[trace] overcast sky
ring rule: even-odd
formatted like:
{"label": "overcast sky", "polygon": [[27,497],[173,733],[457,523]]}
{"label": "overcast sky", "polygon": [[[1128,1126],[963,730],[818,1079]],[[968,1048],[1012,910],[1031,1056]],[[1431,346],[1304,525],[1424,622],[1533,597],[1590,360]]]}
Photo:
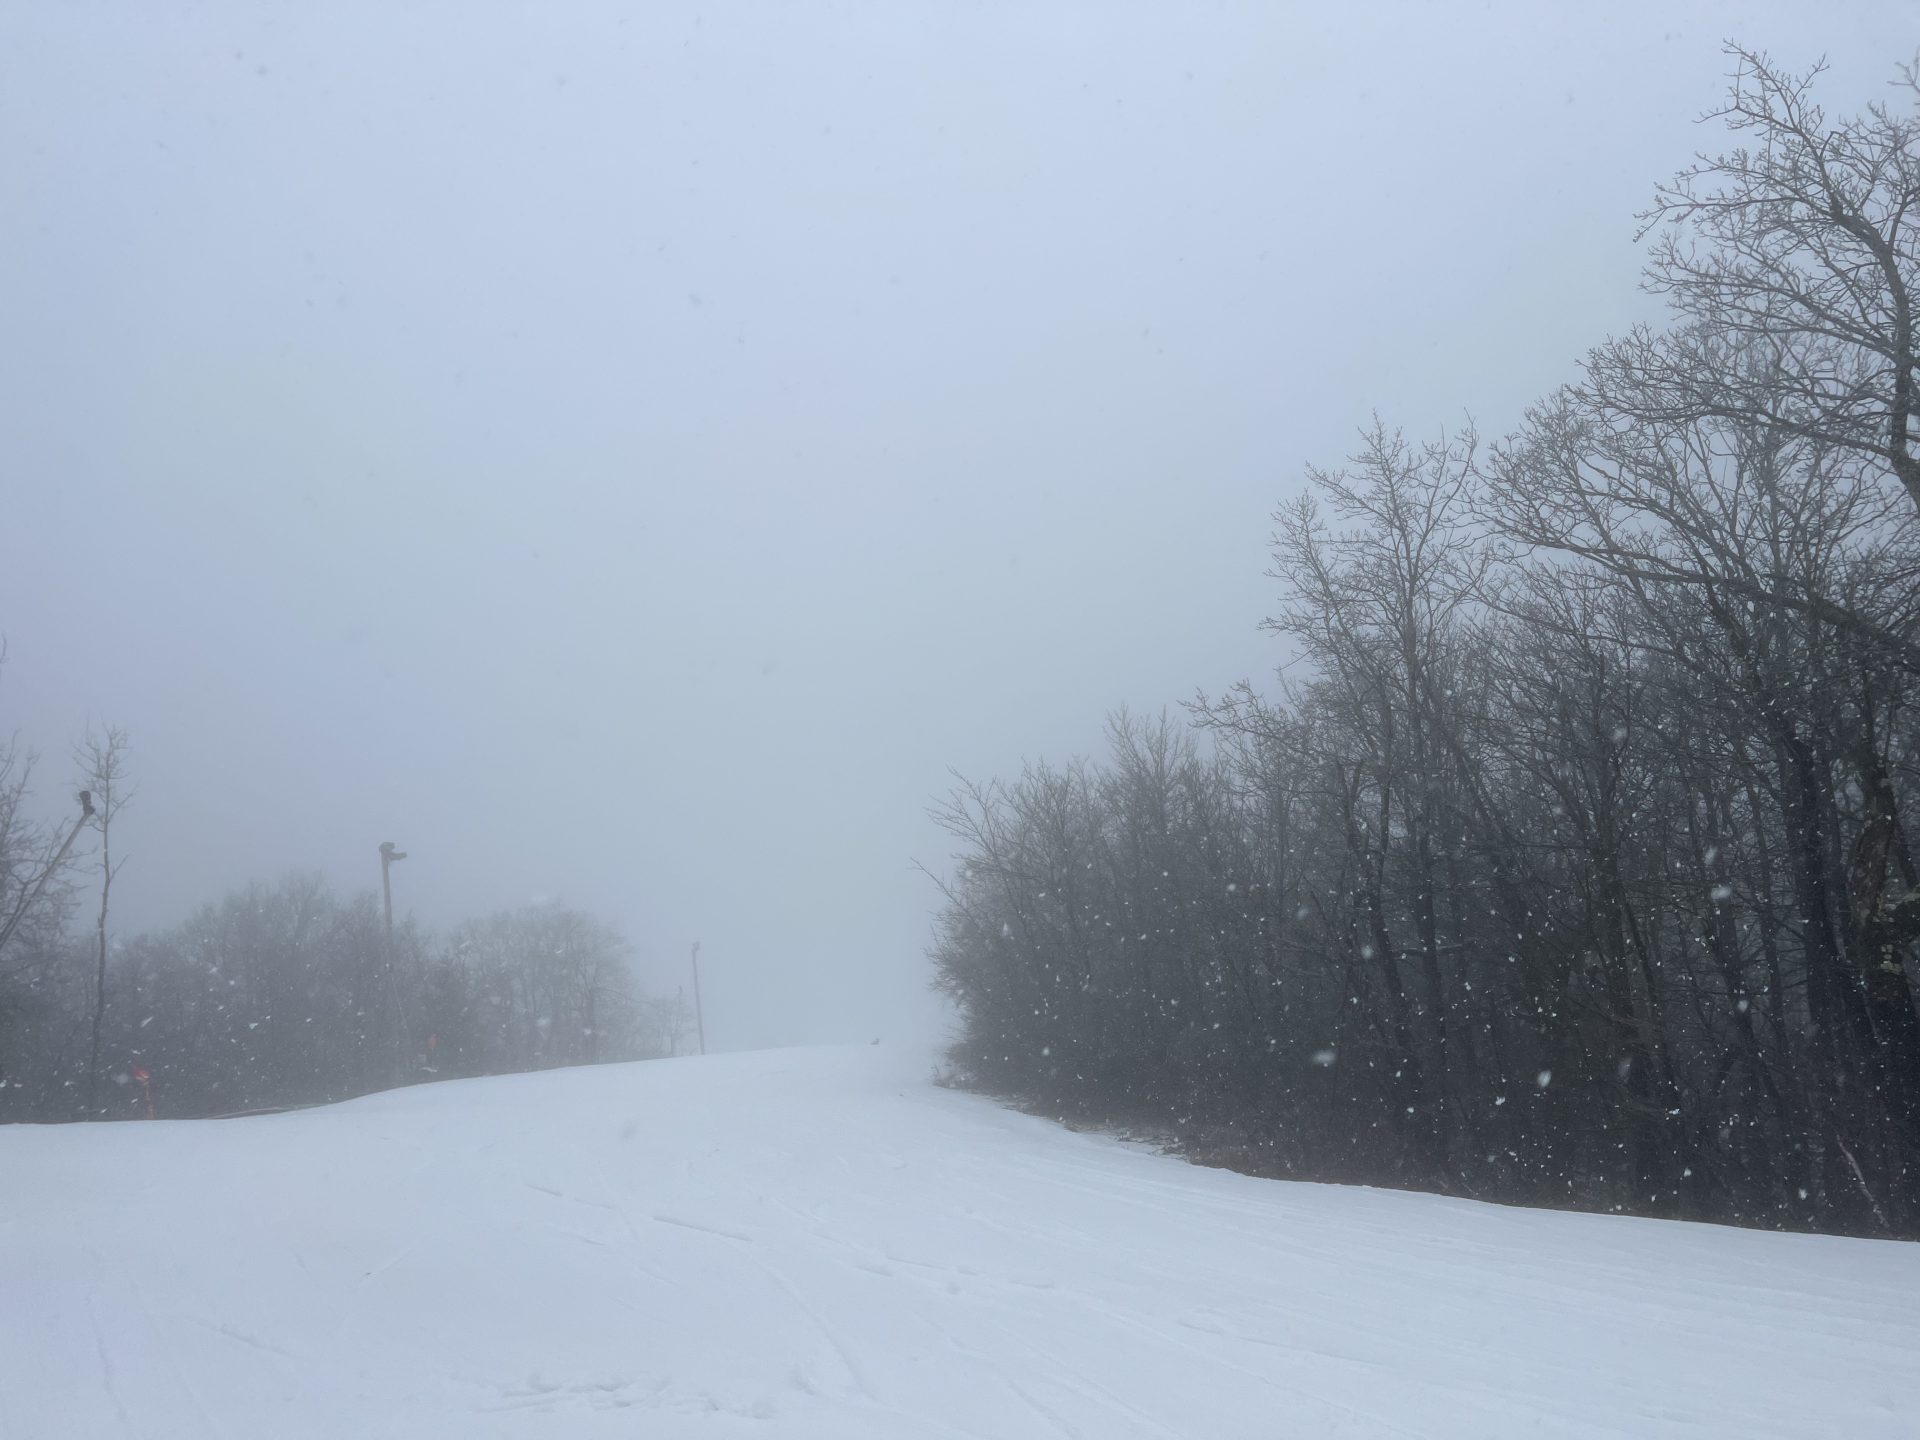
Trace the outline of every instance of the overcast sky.
{"label": "overcast sky", "polygon": [[1308,463],[1338,460],[1372,409],[1422,435],[1470,411],[1498,432],[1604,334],[1655,313],[1638,291],[1632,213],[1708,134],[1690,123],[1720,95],[1728,34],[1797,64],[1828,53],[1830,109],[1874,98],[1920,39],[1911,4],[1492,5],[750,4],[382,4],[0,5],[0,629],[9,647],[0,722],[45,753],[44,801],[63,804],[65,752],[89,720],[128,728],[140,794],[122,822],[121,924],[167,925],[235,883],[311,867],[347,886],[377,885],[379,840],[408,848],[398,900],[430,925],[548,895],[603,913],[630,934],[656,984],[678,983],[688,942],[703,939],[711,1040],[726,1048],[926,1030],[935,1021],[922,958],[936,896],[911,861],[944,867],[950,846],[924,815],[952,768],[980,778],[1096,749],[1108,709],[1150,710],[1273,669],[1267,517]]}

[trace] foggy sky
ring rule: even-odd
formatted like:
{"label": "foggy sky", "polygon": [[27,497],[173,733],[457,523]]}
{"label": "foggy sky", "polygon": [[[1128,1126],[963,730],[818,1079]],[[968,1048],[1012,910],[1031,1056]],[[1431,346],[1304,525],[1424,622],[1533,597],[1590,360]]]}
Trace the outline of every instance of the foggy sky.
{"label": "foggy sky", "polygon": [[882,4],[604,4],[0,6],[0,634],[0,723],[43,751],[46,805],[64,804],[67,747],[89,720],[128,728],[139,795],[120,826],[119,929],[169,924],[236,883],[316,867],[345,888],[378,884],[377,842],[399,841],[398,902],[432,925],[550,895],[618,922],[659,987],[681,982],[687,942],[702,939],[711,1039],[720,1048],[925,1031],[935,1022],[922,957],[937,896],[912,860],[943,868],[950,848],[923,813],[953,768],[981,777],[1097,749],[1108,709],[1149,711],[1272,669],[1266,518],[1309,462],[1337,461],[1372,410],[1422,436],[1470,411],[1497,434],[1607,333],[1658,312],[1638,290],[1632,214],[1709,133],[1690,124],[1723,90],[1720,39],[1734,35],[1797,67],[1825,51],[1831,114],[1875,98],[1920,38],[1909,4],[1471,7]]}

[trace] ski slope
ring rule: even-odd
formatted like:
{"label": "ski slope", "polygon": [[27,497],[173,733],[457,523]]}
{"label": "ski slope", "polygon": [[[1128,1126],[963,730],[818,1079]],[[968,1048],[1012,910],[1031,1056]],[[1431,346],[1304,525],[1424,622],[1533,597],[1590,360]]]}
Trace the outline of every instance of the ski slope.
{"label": "ski slope", "polygon": [[923,1063],[867,1048],[771,1052],[441,1084],[300,1113],[239,1120],[0,1130],[0,1435],[9,1440],[181,1437],[473,1440],[477,1437],[817,1437],[846,1440],[1192,1437],[1901,1437],[1920,1436],[1920,1247],[1511,1209],[1392,1192],[1268,1182],[1198,1168],[930,1087]]}

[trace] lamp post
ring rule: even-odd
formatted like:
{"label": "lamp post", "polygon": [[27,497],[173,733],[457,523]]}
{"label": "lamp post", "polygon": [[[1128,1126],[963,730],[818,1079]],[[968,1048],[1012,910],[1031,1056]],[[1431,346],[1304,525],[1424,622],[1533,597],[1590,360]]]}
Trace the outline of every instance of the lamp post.
{"label": "lamp post", "polygon": [[385,957],[385,975],[388,998],[387,1010],[394,1083],[399,1083],[403,1065],[401,1051],[402,1041],[393,926],[393,910],[390,872],[392,863],[407,858],[407,852],[398,850],[392,841],[385,841],[379,847],[382,871],[384,915]]}
{"label": "lamp post", "polygon": [[393,918],[390,870],[392,863],[407,858],[407,852],[397,850],[392,841],[381,842],[379,847],[382,869],[384,908],[385,935],[389,966],[391,967],[393,958]]}

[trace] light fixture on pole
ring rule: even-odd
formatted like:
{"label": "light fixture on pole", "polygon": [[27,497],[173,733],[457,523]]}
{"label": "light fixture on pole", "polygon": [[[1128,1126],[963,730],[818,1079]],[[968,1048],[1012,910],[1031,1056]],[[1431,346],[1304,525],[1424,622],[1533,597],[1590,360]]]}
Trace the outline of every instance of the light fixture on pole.
{"label": "light fixture on pole", "polygon": [[407,858],[407,852],[397,850],[393,842],[387,841],[379,845],[382,868],[386,944],[390,964],[393,951],[393,919],[390,871],[392,863]]}

